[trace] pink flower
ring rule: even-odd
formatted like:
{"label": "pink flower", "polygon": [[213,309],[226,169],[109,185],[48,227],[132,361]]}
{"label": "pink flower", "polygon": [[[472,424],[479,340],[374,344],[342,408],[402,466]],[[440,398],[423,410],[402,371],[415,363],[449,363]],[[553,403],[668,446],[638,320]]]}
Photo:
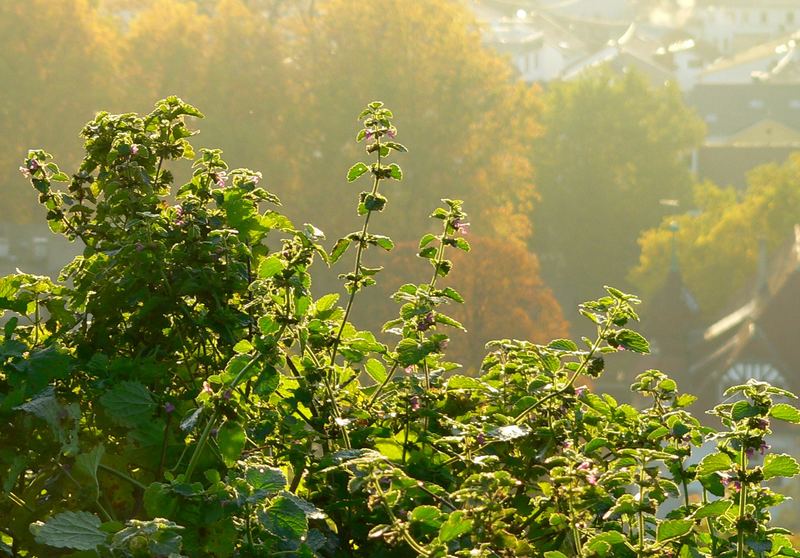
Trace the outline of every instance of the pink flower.
{"label": "pink flower", "polygon": [[587,471],[589,470],[591,466],[589,462],[588,461],[584,461],[576,467],[576,470],[583,471]]}
{"label": "pink flower", "polygon": [[590,472],[587,476],[587,481],[590,485],[594,486],[596,485],[598,481],[598,477],[594,472]]}
{"label": "pink flower", "polygon": [[170,414],[174,412],[176,408],[175,405],[170,402],[166,402],[163,407],[165,412],[168,414]]}
{"label": "pink flower", "polygon": [[138,145],[135,144],[131,146],[130,150],[131,156],[135,156],[138,154],[139,150],[139,149]]}
{"label": "pink flower", "polygon": [[460,219],[456,219],[452,225],[454,227],[455,231],[462,235],[467,235],[469,232],[470,223],[464,222]]}
{"label": "pink flower", "polygon": [[575,389],[575,396],[577,397],[581,397],[588,387],[584,385],[576,388]]}
{"label": "pink flower", "polygon": [[213,395],[213,390],[209,382],[204,380],[201,392],[202,393],[206,393],[210,395]]}
{"label": "pink flower", "polygon": [[19,170],[27,180],[31,178],[31,171],[27,168],[25,166],[21,166],[20,165]]}
{"label": "pink flower", "polygon": [[224,188],[226,185],[227,178],[227,173],[224,171],[220,171],[216,173],[211,173],[210,176],[215,183],[219,188]]}
{"label": "pink flower", "polygon": [[410,402],[410,406],[413,411],[417,411],[420,409],[421,405],[420,401],[418,397],[414,396],[415,397],[412,397]]}
{"label": "pink flower", "polygon": [[763,455],[772,447],[766,443],[763,439],[759,447],[759,451],[761,455]]}

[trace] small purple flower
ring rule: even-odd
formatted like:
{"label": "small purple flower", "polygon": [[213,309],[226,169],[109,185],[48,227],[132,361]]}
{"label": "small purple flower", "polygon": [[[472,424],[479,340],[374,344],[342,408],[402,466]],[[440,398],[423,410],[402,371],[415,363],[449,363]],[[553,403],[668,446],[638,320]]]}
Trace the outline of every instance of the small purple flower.
{"label": "small purple flower", "polygon": [[416,411],[420,409],[421,405],[420,401],[418,397],[415,396],[411,398],[410,403],[411,410]]}
{"label": "small purple flower", "polygon": [[765,430],[767,429],[769,425],[769,421],[767,419],[761,418],[755,418],[757,419],[753,419],[752,423],[751,423],[754,428],[759,428],[757,429]]}
{"label": "small purple flower", "polygon": [[763,455],[772,447],[765,442],[762,439],[759,449],[760,454]]}
{"label": "small purple flower", "polygon": [[226,188],[226,182],[228,177],[226,171],[219,171],[210,175],[212,179],[219,188]]}
{"label": "small purple flower", "polygon": [[479,445],[483,445],[485,442],[485,437],[483,433],[479,433],[476,437],[476,441]]}
{"label": "small purple flower", "polygon": [[751,447],[748,447],[745,451],[745,453],[748,458],[752,458],[755,452],[755,449]]}
{"label": "small purple flower", "polygon": [[137,242],[135,246],[135,250],[138,252],[140,252],[144,250],[144,246],[141,242]]}
{"label": "small purple flower", "polygon": [[572,441],[570,440],[565,440],[560,444],[563,449],[570,449],[573,445]]}
{"label": "small purple flower", "polygon": [[583,395],[587,388],[587,386],[583,385],[576,388],[575,389],[575,395],[576,397],[580,397]]}
{"label": "small purple flower", "polygon": [[587,476],[587,481],[590,485],[594,486],[596,485],[598,481],[598,477],[595,472],[590,472]]}
{"label": "small purple flower", "polygon": [[576,470],[583,471],[587,471],[589,470],[591,466],[589,462],[588,461],[584,461],[576,467]]}
{"label": "small purple flower", "polygon": [[408,375],[413,374],[414,370],[414,369],[413,365],[409,365],[411,366],[408,366],[403,369],[405,373],[406,374]]}
{"label": "small purple flower", "polygon": [[232,396],[232,392],[229,388],[228,390],[225,390],[222,395],[223,399],[228,400],[230,400]]}
{"label": "small purple flower", "polygon": [[365,138],[366,140],[370,140],[371,139],[373,135],[373,131],[368,129],[366,131]]}
{"label": "small purple flower", "polygon": [[41,166],[39,162],[35,159],[29,159],[27,162],[27,167],[30,172],[35,172],[41,168]]}
{"label": "small purple flower", "polygon": [[24,166],[19,166],[19,170],[27,180],[31,178],[31,172],[28,168]]}
{"label": "small purple flower", "polygon": [[394,129],[390,129],[387,131],[387,135],[391,138],[394,139],[396,136],[396,130]]}
{"label": "small purple flower", "polygon": [[464,222],[460,219],[456,219],[452,225],[454,227],[455,231],[462,235],[467,235],[469,232],[470,223]]}
{"label": "small purple flower", "polygon": [[166,402],[163,407],[164,411],[168,414],[170,414],[174,412],[176,408],[174,404],[170,402]]}
{"label": "small purple flower", "polygon": [[418,331],[426,331],[435,324],[435,319],[432,312],[429,312],[418,321],[417,328]]}
{"label": "small purple flower", "polygon": [[139,150],[139,149],[138,145],[134,144],[133,144],[130,149],[131,156],[135,156],[138,154]]}

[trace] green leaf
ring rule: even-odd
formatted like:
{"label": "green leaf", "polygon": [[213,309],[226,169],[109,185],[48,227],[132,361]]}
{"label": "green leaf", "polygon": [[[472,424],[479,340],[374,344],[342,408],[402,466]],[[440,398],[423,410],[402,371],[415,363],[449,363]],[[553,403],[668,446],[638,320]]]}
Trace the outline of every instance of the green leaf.
{"label": "green leaf", "polygon": [[762,469],[765,481],[776,477],[785,477],[790,478],[800,473],[800,464],[792,457],[787,454],[769,454],[765,457]]}
{"label": "green leaf", "polygon": [[419,249],[421,250],[422,249],[433,241],[437,238],[435,234],[428,233],[423,236],[420,240],[419,245]]}
{"label": "green leaf", "polygon": [[398,362],[401,366],[405,367],[416,364],[423,360],[427,355],[434,351],[434,347],[432,343],[428,342],[422,343],[414,339],[403,339],[397,344]]}
{"label": "green leaf", "polygon": [[259,264],[258,273],[258,277],[261,279],[266,279],[270,278],[284,270],[286,266],[285,262],[278,257],[273,255],[266,258]]}
{"label": "green leaf", "polygon": [[347,181],[351,183],[368,171],[370,169],[363,162],[359,162],[352,166],[349,170],[347,174]]}
{"label": "green leaf", "polygon": [[579,350],[577,345],[574,341],[567,339],[557,339],[550,342],[547,347],[554,350],[573,352]]}
{"label": "green leaf", "polygon": [[795,424],[800,424],[800,410],[789,404],[783,403],[778,403],[771,408],[769,412],[770,416],[776,419]]}
{"label": "green leaf", "polygon": [[548,551],[544,553],[544,558],[566,558],[568,557],[564,554],[558,551]]}
{"label": "green leaf", "polygon": [[351,244],[352,240],[346,237],[338,239],[330,253],[330,258],[331,264],[336,263],[344,254],[347,250]]}
{"label": "green leaf", "polygon": [[105,449],[102,444],[95,447],[92,451],[78,455],[75,460],[75,469],[76,473],[84,475],[90,479],[93,485],[93,499],[99,498],[99,484],[97,478],[97,470],[99,466]]}
{"label": "green leaf", "polygon": [[472,520],[466,519],[464,517],[464,512],[460,511],[455,511],[450,514],[445,522],[441,525],[438,537],[440,541],[445,543],[453,540],[471,531],[472,529]]}
{"label": "green leaf", "polygon": [[693,520],[679,519],[677,520],[664,520],[658,525],[656,541],[660,543],[672,539],[678,538],[687,534],[692,530],[694,524]]}
{"label": "green leaf", "polygon": [[464,303],[464,299],[462,295],[455,290],[450,287],[446,287],[442,292],[442,295],[456,302],[460,303]]}
{"label": "green leaf", "polygon": [[650,348],[649,344],[645,338],[637,332],[627,329],[622,329],[616,333],[615,338],[618,345],[623,348],[630,351],[643,354],[647,354],[650,352]]}
{"label": "green leaf", "polygon": [[399,143],[391,141],[387,141],[384,145],[389,148],[400,152],[408,152],[408,149],[403,145]]}
{"label": "green leaf", "polygon": [[400,166],[393,162],[389,167],[391,179],[392,178],[399,181],[403,179],[403,174]]}
{"label": "green leaf", "polygon": [[527,436],[530,432],[530,428],[526,426],[510,425],[499,427],[488,432],[488,435],[501,441],[508,441]]}
{"label": "green leaf", "polygon": [[57,514],[45,523],[37,522],[30,527],[37,543],[59,548],[68,548],[78,550],[93,550],[99,545],[104,543],[108,535],[100,529],[101,521],[97,516],[86,512],[72,512],[68,511]]}
{"label": "green leaf", "polygon": [[365,369],[368,374],[375,382],[380,384],[384,382],[387,376],[387,372],[385,368],[381,362],[376,359],[372,358],[367,361],[365,365]]}
{"label": "green leaf", "polygon": [[391,251],[394,247],[394,243],[389,237],[381,235],[372,235],[371,240],[378,246],[382,248],[387,251]]}
{"label": "green leaf", "polygon": [[247,482],[253,490],[264,491],[269,494],[274,494],[282,490],[286,487],[287,480],[282,470],[261,464],[249,464],[245,466],[244,475]]}
{"label": "green leaf", "polygon": [[243,428],[238,422],[226,421],[219,429],[216,440],[221,454],[226,465],[230,467],[234,465],[239,458],[246,444],[246,436]]}
{"label": "green leaf", "polygon": [[727,454],[716,452],[707,455],[701,460],[696,469],[696,475],[699,477],[703,477],[715,472],[729,470],[732,466],[732,460]]}
{"label": "green leaf", "polygon": [[592,453],[594,451],[602,447],[608,447],[608,440],[604,438],[600,437],[599,438],[595,438],[585,444],[583,451],[586,454]]}
{"label": "green leaf", "polygon": [[697,519],[700,519],[712,517],[718,517],[724,515],[731,506],[733,502],[724,500],[718,500],[713,502],[708,503],[701,506],[694,512],[693,517]]}
{"label": "green leaf", "polygon": [[60,171],[50,176],[50,180],[54,181],[67,182],[70,180],[68,175],[65,173]]}
{"label": "green leaf", "polygon": [[442,512],[434,506],[428,505],[421,505],[414,509],[409,516],[411,522],[421,523],[436,529],[440,528],[442,521]]}
{"label": "green leaf", "polygon": [[742,420],[742,419],[759,415],[760,413],[759,409],[746,401],[738,401],[733,406],[731,410],[731,418],[736,421]]}
{"label": "green leaf", "polygon": [[124,381],[119,383],[100,397],[100,403],[106,408],[113,422],[126,427],[135,427],[149,421],[156,406],[150,393],[145,386],[138,382]]}
{"label": "green leaf", "polygon": [[263,526],[274,535],[288,541],[300,541],[305,535],[308,530],[308,522],[306,514],[297,504],[290,499],[283,496],[279,496],[273,500],[272,504],[264,511],[259,512],[258,516]]}

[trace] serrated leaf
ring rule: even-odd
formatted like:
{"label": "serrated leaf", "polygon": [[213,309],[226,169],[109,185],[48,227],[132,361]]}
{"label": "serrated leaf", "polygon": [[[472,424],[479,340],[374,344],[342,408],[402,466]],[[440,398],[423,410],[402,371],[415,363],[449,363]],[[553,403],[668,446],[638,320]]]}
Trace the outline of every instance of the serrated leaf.
{"label": "serrated leaf", "polygon": [[472,520],[464,518],[464,512],[460,511],[455,511],[449,515],[446,521],[441,525],[438,537],[440,541],[445,543],[453,540],[471,531],[472,529]]}
{"label": "serrated leaf", "polygon": [[643,354],[647,354],[650,352],[650,348],[649,344],[645,338],[637,332],[627,329],[622,329],[616,333],[615,338],[619,346],[630,351]]}
{"label": "serrated leaf", "polygon": [[731,506],[733,502],[725,500],[718,500],[713,502],[708,503],[701,506],[694,512],[693,517],[697,519],[700,519],[712,517],[718,517],[724,515]]}
{"label": "serrated leaf", "polygon": [[295,542],[299,542],[306,533],[308,529],[308,522],[306,514],[298,505],[288,498],[280,496],[273,500],[272,504],[264,511],[258,512],[259,519],[264,527],[272,534],[285,540]]}
{"label": "serrated leaf", "polygon": [[371,240],[378,246],[382,248],[387,251],[391,251],[394,247],[394,243],[389,237],[381,235],[372,235]]}
{"label": "serrated leaf", "polygon": [[530,429],[526,426],[510,425],[499,427],[488,432],[488,435],[501,441],[509,441],[526,436],[530,433]]}
{"label": "serrated leaf", "polygon": [[732,466],[732,460],[727,454],[716,452],[707,455],[698,463],[696,470],[696,475],[699,477],[703,477],[716,472],[729,470]]}
{"label": "serrated leaf", "polygon": [[261,464],[249,463],[244,466],[244,476],[247,482],[254,491],[263,491],[269,494],[274,494],[279,492],[286,487],[287,480],[282,470]]}
{"label": "serrated leaf", "polygon": [[464,303],[464,299],[462,295],[455,290],[449,287],[442,290],[442,295],[456,302],[460,303]]}
{"label": "serrated leaf", "polygon": [[330,253],[330,260],[332,264],[337,262],[344,254],[350,246],[352,241],[348,237],[338,239]]}
{"label": "serrated leaf", "polygon": [[386,379],[387,375],[387,371],[381,362],[376,359],[372,358],[365,363],[365,369],[369,376],[377,383],[383,383]]}
{"label": "serrated leaf", "polygon": [[764,476],[764,480],[768,480],[777,477],[785,477],[790,478],[800,473],[800,465],[794,458],[787,454],[768,454],[764,459],[762,470]]}
{"label": "serrated leaf", "polygon": [[286,266],[285,262],[278,257],[274,255],[266,258],[259,263],[258,274],[259,279],[268,279],[284,270]]}
{"label": "serrated leaf", "polygon": [[584,453],[588,454],[602,447],[608,447],[608,440],[605,438],[599,437],[593,439],[585,444],[583,451]]}
{"label": "serrated leaf", "polygon": [[557,339],[550,342],[547,347],[554,350],[573,352],[578,350],[578,346],[574,341],[567,339]]}
{"label": "serrated leaf", "polygon": [[776,419],[795,424],[800,424],[800,410],[790,404],[782,403],[778,403],[771,408],[769,412],[770,416]]}
{"label": "serrated leaf", "polygon": [[243,428],[238,422],[227,421],[219,428],[216,440],[221,454],[226,465],[230,467],[238,460],[246,444],[246,436]]}
{"label": "serrated leaf", "polygon": [[347,181],[351,183],[368,171],[370,169],[363,162],[359,162],[352,166],[349,170],[347,174]]}
{"label": "serrated leaf", "polygon": [[758,416],[760,413],[759,409],[755,407],[746,401],[737,401],[731,409],[731,418],[737,421],[749,417]]}
{"label": "serrated leaf", "polygon": [[126,427],[135,427],[151,419],[155,404],[150,393],[145,386],[137,382],[125,381],[117,384],[109,391],[100,397],[100,402],[106,408],[113,422]]}
{"label": "serrated leaf", "polygon": [[419,249],[421,250],[437,238],[435,234],[428,233],[423,236],[420,240],[419,245]]}
{"label": "serrated leaf", "polygon": [[101,521],[97,516],[86,512],[74,512],[68,511],[57,514],[45,523],[38,523],[30,526],[37,543],[59,548],[68,548],[78,550],[93,550],[99,545],[106,541],[107,534],[100,529]]}
{"label": "serrated leaf", "polygon": [[93,484],[93,498],[96,499],[99,495],[99,484],[97,478],[97,471],[103,456],[105,449],[102,444],[95,447],[92,451],[78,455],[75,460],[75,470],[89,478]]}
{"label": "serrated leaf", "polygon": [[403,174],[400,166],[393,162],[389,167],[391,179],[392,178],[399,181],[403,180]]}
{"label": "serrated leaf", "polygon": [[384,144],[385,146],[389,148],[400,152],[408,152],[408,150],[405,146],[401,144],[396,142],[389,141]]}
{"label": "serrated leaf", "polygon": [[678,519],[676,520],[663,520],[658,526],[656,539],[658,543],[684,536],[692,530],[694,523],[692,520]]}

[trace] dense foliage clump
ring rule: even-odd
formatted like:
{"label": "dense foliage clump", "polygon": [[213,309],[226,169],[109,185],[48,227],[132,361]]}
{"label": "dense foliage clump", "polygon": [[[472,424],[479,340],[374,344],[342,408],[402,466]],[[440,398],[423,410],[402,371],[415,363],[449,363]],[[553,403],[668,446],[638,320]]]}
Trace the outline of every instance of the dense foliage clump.
{"label": "dense foliage clump", "polygon": [[[609,355],[622,350],[646,354],[649,343],[631,328],[638,298],[609,287],[604,297],[584,303],[579,311],[596,325],[595,339],[558,339],[547,344],[510,340],[490,341],[478,378],[463,374],[446,357],[449,330],[464,329],[447,308],[465,301],[448,283],[455,251],[468,252],[467,216],[460,201],[447,199],[431,214],[439,230],[421,237],[417,255],[430,263],[429,281],[403,284],[392,296],[400,312],[378,332],[359,330],[349,319],[361,291],[375,283],[381,269],[367,265],[370,249],[393,250],[393,240],[373,230],[388,202],[382,186],[403,180],[402,167],[389,159],[408,150],[398,140],[392,112],[376,101],[363,110],[357,140],[365,143],[368,160],[355,163],[345,175],[349,183],[367,177],[372,182],[357,198],[361,226],[326,249],[323,232],[308,223],[298,227],[278,210],[279,202],[253,170],[228,168],[217,149],[193,150],[185,118],[203,116],[193,107],[171,96],[146,115],[101,113],[83,129],[86,155],[77,171],[68,176],[42,151],[31,151],[21,170],[36,189],[52,229],[86,245],[82,255],[65,267],[58,281],[22,273],[0,279],[0,306],[5,320],[0,348],[0,517],[0,551],[12,556],[252,556],[492,556],[595,557],[797,556],[786,531],[770,526],[770,510],[784,499],[763,482],[800,473],[800,465],[789,455],[770,453],[766,439],[775,421],[800,424],[800,410],[787,402],[794,395],[757,381],[728,390],[729,401],[713,410],[725,428],[715,433],[685,410],[695,400],[661,372],[650,369],[637,377],[632,389],[645,404],[640,410],[578,384],[603,373]],[[311,272],[316,261],[334,265],[348,254],[353,264],[341,274],[346,294],[311,295]],[[191,179],[173,192],[173,172],[181,159],[194,160]],[[688,464],[692,449],[712,440],[717,447],[697,464]]]}

